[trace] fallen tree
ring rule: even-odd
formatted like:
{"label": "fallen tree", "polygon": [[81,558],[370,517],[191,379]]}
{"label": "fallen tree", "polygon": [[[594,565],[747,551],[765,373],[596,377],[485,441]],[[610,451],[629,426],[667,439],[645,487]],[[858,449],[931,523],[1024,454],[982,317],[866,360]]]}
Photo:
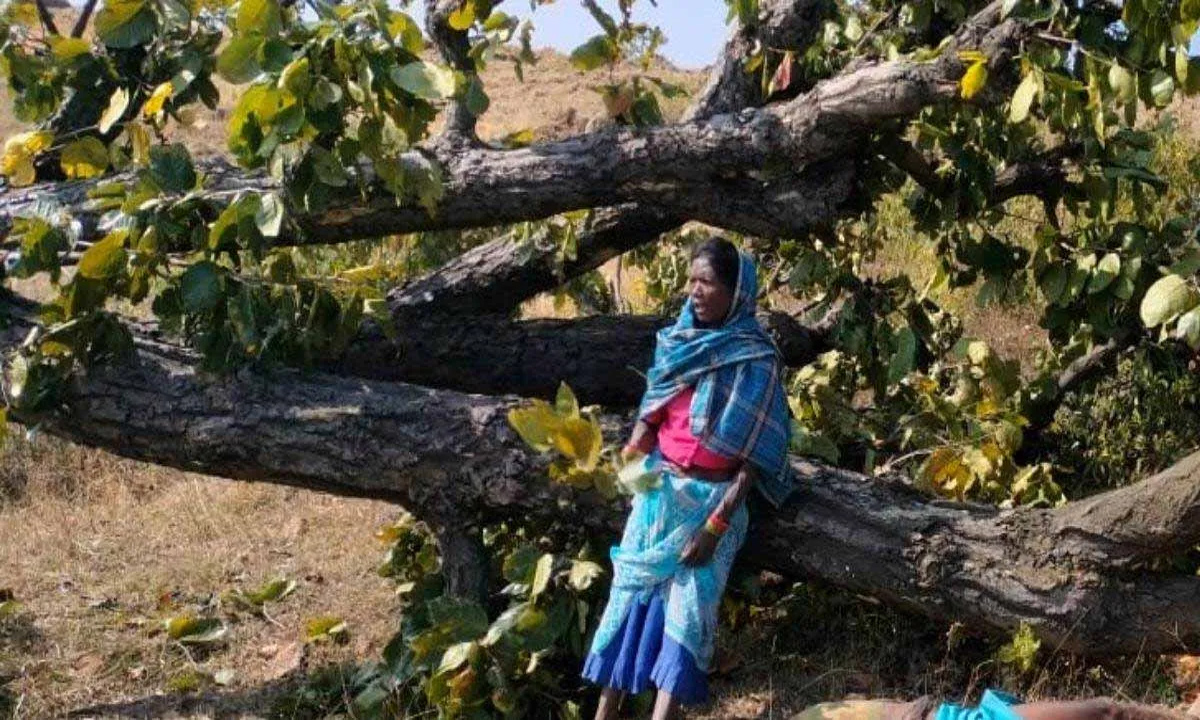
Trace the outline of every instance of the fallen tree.
{"label": "fallen tree", "polygon": [[[247,372],[220,381],[198,374],[193,353],[143,337],[131,362],[97,369],[77,379],[66,411],[40,421],[41,430],[134,459],[235,479],[288,484],[329,493],[394,501],[430,522],[443,540],[444,559],[454,586],[467,592],[479,583],[482,561],[476,533],[484,524],[517,516],[586,528],[598,537],[616,537],[624,518],[624,501],[606,502],[595,492],[577,492],[546,480],[545,459],[528,450],[508,425],[505,414],[521,400],[284,370],[265,376]],[[933,501],[896,477],[875,478],[805,460],[793,460],[800,488],[784,508],[758,516],[743,555],[746,562],[789,575],[815,578],[902,605],[915,612],[982,630],[1009,632],[1023,623],[1063,650],[1095,655],[1182,652],[1200,644],[1200,578],[1141,570],[1153,559],[1170,556],[1200,542],[1200,453],[1141,483],[1052,509],[1011,509]],[[610,414],[601,422],[612,435],[623,431],[627,418]],[[5,350],[24,337],[24,329],[16,323],[4,332]]]}

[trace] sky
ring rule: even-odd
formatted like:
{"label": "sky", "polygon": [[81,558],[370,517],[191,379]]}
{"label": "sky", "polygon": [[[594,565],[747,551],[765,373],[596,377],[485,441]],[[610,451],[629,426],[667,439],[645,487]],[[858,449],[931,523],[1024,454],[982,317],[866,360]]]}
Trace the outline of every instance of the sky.
{"label": "sky", "polygon": [[[727,4],[722,0],[657,0],[657,7],[647,0],[635,4],[634,20],[660,26],[668,40],[659,52],[680,68],[699,69],[714,61],[725,37],[726,29]],[[557,0],[532,12],[527,0],[508,0],[500,9],[523,19],[532,17],[535,27],[533,44],[535,48],[548,46],[568,53],[600,30],[597,25],[578,0]],[[423,24],[423,2],[417,0],[408,12]],[[1189,50],[1192,56],[1200,55],[1200,32],[1192,37]],[[599,4],[615,16],[617,15],[615,0],[598,0]]]}
{"label": "sky", "polygon": [[[659,26],[668,40],[659,52],[674,64],[682,68],[697,69],[711,64],[715,59],[726,35],[727,4],[722,0],[657,0],[657,6],[643,0],[635,5],[633,19],[637,21]],[[558,0],[531,13],[528,0],[510,0],[498,8],[509,14],[523,19],[531,17],[534,23],[533,46],[537,48],[549,46],[568,53],[601,30],[578,0]],[[417,0],[407,12],[423,25],[423,2]],[[619,17],[615,0],[598,0],[600,7]]]}

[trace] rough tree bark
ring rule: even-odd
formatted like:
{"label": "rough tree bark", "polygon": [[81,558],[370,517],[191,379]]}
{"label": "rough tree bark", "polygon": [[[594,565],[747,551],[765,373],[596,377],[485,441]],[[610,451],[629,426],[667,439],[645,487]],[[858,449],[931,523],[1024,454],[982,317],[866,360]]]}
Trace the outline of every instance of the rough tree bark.
{"label": "rough tree bark", "polygon": [[[568,320],[534,320],[514,322],[492,316],[469,316],[446,320],[412,321],[394,341],[376,330],[364,332],[338,362],[327,365],[326,370],[370,379],[404,381],[433,387],[488,394],[513,394],[529,397],[553,397],[561,381],[568,383],[582,402],[620,408],[635,405],[645,388],[642,373],[652,360],[655,332],[671,320],[654,316],[601,316]],[[830,323],[805,326],[783,312],[763,312],[759,320],[778,345],[785,363],[796,368],[810,362],[829,347]]]}
{"label": "rough tree bark", "polygon": [[[1024,621],[1058,648],[1095,655],[1193,650],[1200,646],[1200,578],[1147,571],[1145,564],[1200,543],[1200,453],[1143,482],[1053,510],[1022,508],[1007,510],[929,500],[894,478],[873,478],[799,459],[792,461],[801,485],[782,510],[759,515],[743,556],[747,561],[787,574],[817,578],[979,630],[1010,631]],[[245,372],[223,381],[199,376],[190,353],[143,336],[131,362],[98,369],[78,379],[67,409],[40,421],[44,431],[128,457],[229,478],[295,485],[331,493],[393,500],[432,522],[453,555],[450,564],[460,590],[479,582],[473,528],[517,514],[535,520],[564,523],[613,538],[622,523],[623,502],[605,502],[596,495],[551,485],[544,477],[545,459],[530,453],[507,425],[505,415],[517,398],[471,395],[410,385],[286,371],[265,377]],[[22,339],[28,326],[16,321],[0,334],[0,349],[10,349]],[[624,429],[625,418],[607,415],[601,420],[610,437]]]}

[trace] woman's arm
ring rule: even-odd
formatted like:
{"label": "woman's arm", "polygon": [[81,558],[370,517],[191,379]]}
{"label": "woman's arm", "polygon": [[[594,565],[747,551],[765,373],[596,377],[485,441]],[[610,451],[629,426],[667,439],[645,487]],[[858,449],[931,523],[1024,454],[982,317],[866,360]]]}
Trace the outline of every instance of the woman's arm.
{"label": "woman's arm", "polygon": [[742,463],[718,505],[714,510],[713,514],[722,521],[727,524],[734,513],[743,503],[757,476],[754,467],[749,463]]}
{"label": "woman's arm", "polygon": [[657,433],[657,428],[645,419],[638,419],[635,424],[629,440],[623,448],[621,454],[623,460],[627,460],[636,453],[649,454],[655,446]]}
{"label": "woman's arm", "polygon": [[[722,524],[727,525],[729,520],[744,501],[757,476],[755,469],[750,463],[743,463],[736,473],[734,478],[728,485],[722,498],[712,513]],[[710,531],[706,523],[687,543],[681,555],[681,560],[685,565],[692,566],[704,565],[710,561],[721,536]]]}

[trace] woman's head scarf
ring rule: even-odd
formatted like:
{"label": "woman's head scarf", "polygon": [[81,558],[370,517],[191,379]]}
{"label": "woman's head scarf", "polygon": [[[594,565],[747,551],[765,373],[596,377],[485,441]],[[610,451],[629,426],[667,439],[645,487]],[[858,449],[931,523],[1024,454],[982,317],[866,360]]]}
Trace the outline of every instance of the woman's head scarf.
{"label": "woman's head scarf", "polygon": [[638,413],[641,419],[653,414],[689,385],[695,387],[690,413],[692,432],[708,451],[754,464],[759,471],[758,489],[776,506],[783,504],[792,486],[787,454],[790,432],[790,420],[782,381],[779,351],[756,320],[757,280],[753,260],[739,251],[739,269],[731,305],[723,322],[713,327],[700,327],[689,297],[674,325],[659,331],[653,364],[647,375],[647,387]]}

